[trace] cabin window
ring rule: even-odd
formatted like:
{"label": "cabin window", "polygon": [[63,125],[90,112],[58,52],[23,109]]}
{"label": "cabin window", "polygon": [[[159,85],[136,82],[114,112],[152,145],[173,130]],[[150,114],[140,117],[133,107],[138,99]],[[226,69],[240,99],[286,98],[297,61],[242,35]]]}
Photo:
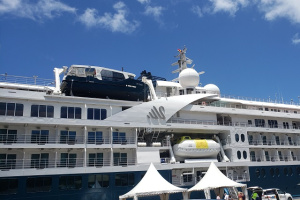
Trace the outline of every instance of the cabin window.
{"label": "cabin window", "polygon": [[62,108],[61,106],[61,118],[76,119],[81,119],[81,108],[79,107],[67,107],[63,106]]}
{"label": "cabin window", "polygon": [[94,120],[103,120],[107,118],[107,110],[105,109],[89,108],[88,109],[87,115],[87,119]]}
{"label": "cabin window", "polygon": [[288,170],[285,166],[284,171],[284,173],[287,177],[288,175]]}
{"label": "cabin window", "polygon": [[265,120],[263,119],[255,119],[255,126],[258,127],[265,127]]}
{"label": "cabin window", "polygon": [[127,143],[126,134],[125,132],[113,132],[113,144],[125,144]]}
{"label": "cabin window", "polygon": [[239,133],[238,135],[236,132],[235,137],[236,142],[239,142]]}
{"label": "cabin window", "polygon": [[0,129],[0,143],[15,143],[17,140],[17,130],[16,130]]}
{"label": "cabin window", "polygon": [[60,133],[60,143],[63,144],[75,144],[76,140],[76,131],[72,131],[62,130]]}
{"label": "cabin window", "polygon": [[59,179],[59,189],[62,190],[78,190],[82,188],[82,176],[60,176]]}
{"label": "cabin window", "polygon": [[114,165],[115,166],[127,166],[127,153],[113,153]]}
{"label": "cabin window", "polygon": [[292,176],[293,176],[293,171],[292,167],[289,167],[289,175]]}
{"label": "cabin window", "polygon": [[280,172],[279,168],[276,168],[275,170],[275,174],[277,175],[278,178],[280,176]]}
{"label": "cabin window", "polygon": [[269,129],[270,128],[278,128],[278,125],[277,120],[268,120]]}
{"label": "cabin window", "polygon": [[89,159],[88,166],[93,166],[98,167],[103,166],[103,153],[90,153],[89,155]]}
{"label": "cabin window", "polygon": [[255,171],[256,177],[259,178],[260,178],[261,174],[260,171],[261,170],[257,168]]}
{"label": "cabin window", "polygon": [[18,179],[16,178],[1,178],[0,181],[0,186],[1,184],[0,191],[0,195],[15,194],[17,193],[18,189]]}
{"label": "cabin window", "polygon": [[250,152],[250,157],[251,161],[256,161],[255,152],[253,151]]}
{"label": "cabin window", "polygon": [[265,151],[265,157],[266,161],[270,161],[269,152],[267,151]]}
{"label": "cabin window", "polygon": [[300,167],[297,167],[296,170],[297,170],[297,174],[300,175]]}
{"label": "cabin window", "polygon": [[129,173],[125,174],[116,174],[115,177],[115,186],[130,186],[134,185],[134,174],[132,173]]}
{"label": "cabin window", "polygon": [[61,153],[61,158],[60,162],[59,167],[75,167],[76,165],[76,159],[77,155],[73,153]]}
{"label": "cabin window", "polygon": [[246,159],[247,159],[247,152],[245,151],[243,151],[243,158]]}
{"label": "cabin window", "polygon": [[16,165],[16,154],[0,154],[0,168],[1,170],[8,169],[15,169]]}
{"label": "cabin window", "polygon": [[14,103],[10,103],[0,102],[0,115],[9,116],[23,116],[23,112],[24,106],[23,104]]}
{"label": "cabin window", "polygon": [[252,126],[252,120],[248,120],[248,125],[251,126]]}
{"label": "cabin window", "polygon": [[97,131],[95,132],[88,132],[88,144],[103,144],[103,140],[102,133],[101,131]]}
{"label": "cabin window", "polygon": [[85,68],[86,77],[87,76],[94,76],[96,73],[95,68]]}
{"label": "cabin window", "polygon": [[179,90],[179,94],[182,95],[184,95],[184,90]]}
{"label": "cabin window", "polygon": [[252,145],[253,143],[253,135],[249,135],[248,138],[249,145]]}
{"label": "cabin window", "polygon": [[241,159],[241,152],[239,151],[237,151],[237,158],[240,159]]}
{"label": "cabin window", "polygon": [[26,181],[26,192],[30,193],[41,192],[49,192],[51,190],[52,182],[52,178],[50,177],[28,177]]}
{"label": "cabin window", "polygon": [[271,168],[270,170],[270,174],[273,178],[275,175],[274,168]]}
{"label": "cabin window", "polygon": [[262,168],[261,171],[261,177],[264,178],[266,177],[266,172],[264,168]]}
{"label": "cabin window", "polygon": [[31,157],[31,168],[46,168],[48,167],[49,153],[42,153],[40,154],[32,154]]}
{"label": "cabin window", "polygon": [[109,187],[109,175],[105,174],[99,174],[95,175],[89,175],[88,180],[88,188],[94,189],[95,188],[105,188]]}
{"label": "cabin window", "polygon": [[193,181],[193,177],[192,174],[183,174],[183,178],[182,176],[183,180],[184,183],[189,183]]}
{"label": "cabin window", "polygon": [[31,117],[40,117],[53,118],[54,116],[54,106],[44,105],[32,105],[31,108]]}
{"label": "cabin window", "polygon": [[245,135],[243,134],[241,134],[241,141],[244,142],[245,142]]}
{"label": "cabin window", "polygon": [[283,125],[284,129],[289,129],[289,123],[287,122],[283,122]]}
{"label": "cabin window", "polygon": [[121,81],[125,79],[125,77],[123,73],[116,72],[103,69],[101,72],[101,74],[102,80],[109,81]]}
{"label": "cabin window", "polygon": [[281,162],[282,161],[284,160],[282,154],[282,152],[280,151],[278,151],[278,155]]}
{"label": "cabin window", "polygon": [[31,143],[43,144],[48,143],[49,131],[50,130],[32,130],[31,141]]}

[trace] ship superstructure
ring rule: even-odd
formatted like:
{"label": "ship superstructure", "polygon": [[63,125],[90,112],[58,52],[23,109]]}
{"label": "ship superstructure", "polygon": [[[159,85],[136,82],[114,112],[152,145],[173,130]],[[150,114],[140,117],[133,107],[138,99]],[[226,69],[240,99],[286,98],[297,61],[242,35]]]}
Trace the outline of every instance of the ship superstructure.
{"label": "ship superstructure", "polygon": [[[191,188],[204,176],[211,162],[215,162],[216,166],[228,177],[235,181],[259,186],[280,188],[294,195],[299,195],[300,161],[300,109],[299,105],[236,99],[222,96],[219,88],[214,83],[199,87],[199,74],[204,74],[186,66],[193,62],[185,56],[187,48],[179,51],[178,69],[179,75],[174,81],[155,80],[144,74],[142,80],[135,83],[143,85],[142,99],[138,98],[129,99],[116,97],[109,98],[113,90],[108,91],[98,88],[102,98],[92,98],[76,94],[76,88],[70,85],[69,90],[60,90],[59,74],[67,70],[55,69],[56,78],[55,85],[48,84],[38,85],[39,79],[34,78],[32,83],[17,83],[8,75],[2,75],[0,86],[0,199],[61,199],[65,198],[80,199],[115,199],[131,190],[141,179],[152,162],[166,180],[179,187]],[[110,75],[117,73],[123,74],[126,79],[133,79],[134,74],[103,68],[73,65],[63,79],[69,78],[73,69],[81,68],[85,80],[98,75],[104,69],[108,71],[102,73]],[[171,194],[170,199],[182,199],[181,195]],[[126,88],[132,88],[133,93],[137,91],[133,84],[127,84]],[[194,197],[204,196],[203,192],[193,192]],[[111,80],[105,84],[114,84],[116,80]],[[231,191],[231,195],[236,195],[235,191]]]}

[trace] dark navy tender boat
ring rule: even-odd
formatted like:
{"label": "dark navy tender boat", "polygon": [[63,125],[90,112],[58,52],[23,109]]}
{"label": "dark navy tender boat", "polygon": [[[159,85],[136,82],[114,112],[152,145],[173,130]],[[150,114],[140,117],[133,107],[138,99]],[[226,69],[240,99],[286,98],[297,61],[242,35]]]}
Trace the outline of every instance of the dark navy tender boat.
{"label": "dark navy tender boat", "polygon": [[148,96],[148,86],[140,80],[134,79],[135,74],[130,73],[101,67],[81,65],[72,65],[63,79],[61,87],[61,91],[67,96],[78,96],[83,97],[102,98],[122,100],[137,101],[146,101]]}

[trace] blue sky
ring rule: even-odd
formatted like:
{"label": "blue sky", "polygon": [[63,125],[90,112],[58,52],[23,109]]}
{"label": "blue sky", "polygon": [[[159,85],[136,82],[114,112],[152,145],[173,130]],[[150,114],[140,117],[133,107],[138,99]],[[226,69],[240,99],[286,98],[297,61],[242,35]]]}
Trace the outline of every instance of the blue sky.
{"label": "blue sky", "polygon": [[128,71],[138,75],[144,69],[169,80],[176,78],[178,74],[170,73],[177,68],[170,65],[176,61],[177,49],[187,47],[187,56],[193,60],[197,71],[206,71],[200,78],[203,86],[210,83],[216,84],[220,89],[222,94],[256,98],[293,100],[299,103],[300,93],[299,87],[300,61],[300,0],[167,0],[132,0],[128,1],[98,0],[0,0],[0,74],[6,73],[10,75],[31,76],[36,75],[42,78],[54,78],[52,68],[79,64],[94,65]]}

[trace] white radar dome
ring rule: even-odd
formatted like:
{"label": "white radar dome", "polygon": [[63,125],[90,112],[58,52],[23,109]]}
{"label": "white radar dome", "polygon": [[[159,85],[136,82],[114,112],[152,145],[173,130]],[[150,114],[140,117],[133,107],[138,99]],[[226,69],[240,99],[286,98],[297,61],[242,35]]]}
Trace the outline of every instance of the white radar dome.
{"label": "white radar dome", "polygon": [[208,91],[210,93],[219,94],[220,96],[220,90],[216,85],[212,84],[208,84],[204,86],[204,89]]}
{"label": "white radar dome", "polygon": [[197,71],[191,68],[187,68],[180,72],[179,77],[179,82],[182,87],[186,88],[191,87],[195,87],[199,85],[199,81],[200,81],[199,75]]}

